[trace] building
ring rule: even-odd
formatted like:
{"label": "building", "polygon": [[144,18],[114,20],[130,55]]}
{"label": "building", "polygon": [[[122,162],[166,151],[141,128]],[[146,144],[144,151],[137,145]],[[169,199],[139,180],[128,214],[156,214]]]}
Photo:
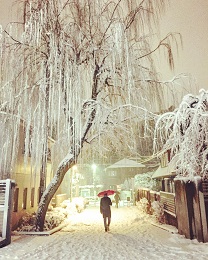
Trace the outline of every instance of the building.
{"label": "building", "polygon": [[160,165],[153,175],[152,176],[152,177],[161,181],[161,191],[169,192],[174,193],[175,191],[174,183],[174,179],[176,175],[176,163],[178,159],[178,158],[176,155],[172,160],[170,156],[170,151],[168,151],[161,156]]}
{"label": "building", "polygon": [[133,178],[134,178],[135,175],[139,173],[143,173],[147,171],[147,169],[145,165],[141,163],[136,162],[136,161],[125,158],[105,168],[105,177],[103,181],[104,188],[107,189],[112,189],[117,190],[117,186],[123,184],[125,181],[126,180]]}
{"label": "building", "polygon": [[[1,155],[0,178],[1,180],[10,179],[14,180],[15,186],[13,193],[13,199],[12,222],[12,229],[16,228],[21,217],[27,213],[32,213],[36,212],[40,198],[40,179],[41,165],[38,167],[34,167],[32,163],[32,159],[30,156],[30,150],[26,163],[24,158],[25,152],[25,136],[24,123],[22,119],[20,122],[19,129],[17,130],[16,145],[12,146],[15,141],[12,137],[12,135],[7,137],[11,141],[11,146],[8,144],[5,150],[1,149]],[[51,163],[51,154],[50,154],[52,143],[53,145],[54,140],[48,137],[48,156],[47,169],[45,183],[46,187],[49,184],[53,176],[52,168]],[[17,149],[16,153],[16,157],[14,161],[10,158],[11,154],[11,149]],[[0,123],[5,125],[9,130],[9,127],[2,118]],[[1,136],[1,144],[6,141],[4,137],[5,136]]]}

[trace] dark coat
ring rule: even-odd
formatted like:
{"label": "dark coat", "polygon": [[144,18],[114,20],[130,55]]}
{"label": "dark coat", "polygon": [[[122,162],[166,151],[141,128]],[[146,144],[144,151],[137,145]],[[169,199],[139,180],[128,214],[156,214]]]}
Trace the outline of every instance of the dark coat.
{"label": "dark coat", "polygon": [[110,206],[112,205],[112,202],[110,198],[108,197],[103,197],[100,202],[100,213],[103,214],[103,218],[106,217],[111,217],[111,210]]}
{"label": "dark coat", "polygon": [[114,197],[114,198],[116,202],[117,204],[120,199],[120,196],[116,193]]}

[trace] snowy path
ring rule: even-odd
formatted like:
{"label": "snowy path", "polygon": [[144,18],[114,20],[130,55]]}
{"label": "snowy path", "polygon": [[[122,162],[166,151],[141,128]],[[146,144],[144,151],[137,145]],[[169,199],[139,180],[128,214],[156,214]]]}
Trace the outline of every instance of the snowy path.
{"label": "snowy path", "polygon": [[143,260],[147,259],[162,260],[173,260],[177,259],[183,260],[198,259],[203,260],[208,259],[208,244],[199,243],[195,240],[188,240],[177,234],[173,234],[167,231],[152,225],[146,214],[140,213],[135,205],[130,207],[122,207],[117,209],[112,206],[112,220],[111,229],[109,233],[104,232],[103,221],[98,207],[89,207],[83,212],[72,217],[69,225],[60,231],[50,236],[27,236],[13,237],[12,243],[8,246],[0,249],[0,259],[10,259],[33,260],[37,259],[42,260],[46,259],[55,260],[73,260],[77,259],[102,260],[114,259]]}

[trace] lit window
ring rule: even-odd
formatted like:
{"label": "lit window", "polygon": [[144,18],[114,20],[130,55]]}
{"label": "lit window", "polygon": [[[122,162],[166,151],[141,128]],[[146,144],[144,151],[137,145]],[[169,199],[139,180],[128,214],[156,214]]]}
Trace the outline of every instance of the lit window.
{"label": "lit window", "polygon": [[111,171],[110,173],[109,171],[109,176],[113,177],[117,175],[116,172],[117,171]]}

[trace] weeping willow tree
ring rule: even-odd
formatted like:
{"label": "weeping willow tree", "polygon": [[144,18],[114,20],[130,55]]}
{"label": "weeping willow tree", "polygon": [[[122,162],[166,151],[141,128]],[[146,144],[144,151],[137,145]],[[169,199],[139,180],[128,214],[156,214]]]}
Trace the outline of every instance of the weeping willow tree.
{"label": "weeping willow tree", "polygon": [[[161,141],[155,143],[155,147],[156,151],[161,151],[161,153],[168,150],[171,150],[172,156],[176,158],[176,172],[178,176],[191,179],[195,176],[200,176],[206,178],[208,177],[208,131],[207,133],[208,125],[208,92],[202,89],[197,96],[191,94],[185,95],[178,108],[172,112],[166,113],[159,117],[155,129],[155,138]],[[161,146],[158,146],[159,142]]]}
{"label": "weeping willow tree", "polygon": [[9,171],[15,161],[19,143],[19,129],[22,119],[25,126],[25,162],[30,154],[34,172],[41,168],[41,182],[43,186],[47,163],[48,137],[53,137],[55,141],[53,148],[52,162],[59,160],[53,179],[43,193],[38,208],[36,216],[36,230],[43,230],[45,215],[50,201],[63,180],[65,174],[78,160],[82,156],[93,149],[100,151],[113,148],[118,150],[124,147],[130,150],[135,149],[134,126],[140,121],[147,122],[154,119],[153,111],[159,111],[165,104],[164,92],[166,85],[159,81],[153,60],[154,53],[160,49],[166,51],[170,67],[173,67],[173,57],[171,44],[177,44],[176,35],[170,34],[159,40],[155,37],[154,30],[165,7],[165,0],[117,0],[113,1],[85,0],[66,0],[62,1],[54,0],[24,0],[22,7],[22,22],[10,23],[5,29],[0,32],[1,77],[0,88],[1,101],[0,112],[5,115],[2,120],[2,129],[1,145],[3,154],[2,159],[3,171]]}

